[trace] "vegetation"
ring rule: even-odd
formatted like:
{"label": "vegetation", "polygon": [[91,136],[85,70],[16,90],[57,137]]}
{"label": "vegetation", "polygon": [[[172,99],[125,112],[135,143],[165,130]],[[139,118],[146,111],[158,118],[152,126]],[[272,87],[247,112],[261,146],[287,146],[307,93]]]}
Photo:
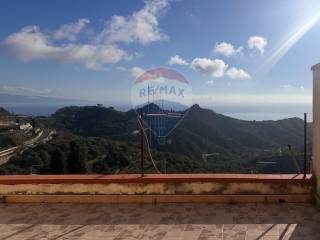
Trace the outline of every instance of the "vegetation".
{"label": "vegetation", "polygon": [[[58,147],[56,147],[52,154],[52,157],[50,161],[50,169],[49,171],[54,174],[63,174],[67,172],[67,159],[65,153]],[[42,151],[47,153],[49,155],[47,151],[42,150]]]}
{"label": "vegetation", "polygon": [[87,150],[86,146],[82,144],[75,141],[72,141],[71,143],[70,141],[69,154],[67,161],[67,169],[69,173],[76,174],[82,174],[86,173],[86,167],[85,163],[87,160]]}
{"label": "vegetation", "polygon": [[[171,144],[160,145],[156,138],[149,139],[152,147],[152,154],[156,165],[161,172],[173,173],[210,172],[234,172],[238,173],[259,172],[271,172],[275,173],[296,171],[286,149],[288,143],[295,147],[297,154],[301,153],[303,138],[303,120],[296,118],[287,119],[278,121],[245,121],[234,119],[194,105],[190,110],[188,114],[170,137]],[[47,174],[60,174],[67,173],[71,174],[92,173],[110,174],[119,173],[138,173],[140,168],[139,136],[135,134],[137,127],[136,115],[134,111],[120,112],[112,108],[96,107],[92,106],[86,107],[77,107],[73,106],[60,109],[50,117],[36,119],[37,126],[57,129],[57,134],[51,141],[45,144],[40,144],[33,148],[27,150],[10,160],[7,164],[0,166],[0,174],[26,174],[30,173]],[[156,172],[152,162],[146,151],[145,172]],[[205,153],[215,153],[212,157],[202,158]],[[276,162],[271,164],[266,164],[265,162]]]}
{"label": "vegetation", "polygon": [[6,118],[9,117],[11,115],[10,112],[5,109],[1,107],[0,108],[0,120],[8,119]]}

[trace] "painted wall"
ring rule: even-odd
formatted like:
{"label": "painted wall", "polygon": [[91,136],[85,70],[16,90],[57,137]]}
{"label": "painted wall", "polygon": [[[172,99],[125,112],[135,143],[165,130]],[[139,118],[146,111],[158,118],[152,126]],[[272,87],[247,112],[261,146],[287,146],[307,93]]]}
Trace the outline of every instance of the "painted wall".
{"label": "painted wall", "polygon": [[313,137],[312,142],[313,174],[315,176],[316,180],[316,197],[320,204],[320,64],[317,64],[310,69],[313,71],[313,126],[312,135]]}

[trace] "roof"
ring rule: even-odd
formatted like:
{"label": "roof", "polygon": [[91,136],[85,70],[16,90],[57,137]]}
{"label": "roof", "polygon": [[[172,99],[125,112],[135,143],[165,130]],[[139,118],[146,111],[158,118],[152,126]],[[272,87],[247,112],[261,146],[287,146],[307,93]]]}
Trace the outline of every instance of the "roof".
{"label": "roof", "polygon": [[107,204],[0,204],[1,220],[1,226],[0,239],[66,239],[70,240],[87,239],[157,239],[161,240],[170,239],[193,239],[198,240],[213,239],[298,239],[319,240],[319,227],[320,213],[315,206],[308,204],[191,204],[125,204],[121,205]]}
{"label": "roof", "polygon": [[313,71],[320,69],[320,63],[316,64],[311,67],[312,72]]}

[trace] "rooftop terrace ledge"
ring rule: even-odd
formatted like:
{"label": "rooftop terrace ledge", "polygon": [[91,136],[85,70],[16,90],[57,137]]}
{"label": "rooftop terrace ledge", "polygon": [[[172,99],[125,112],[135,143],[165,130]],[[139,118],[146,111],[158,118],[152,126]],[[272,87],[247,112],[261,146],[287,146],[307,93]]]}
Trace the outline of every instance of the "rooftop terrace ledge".
{"label": "rooftop terrace ledge", "polygon": [[4,175],[0,176],[0,184],[10,185],[21,184],[77,184],[99,184],[122,183],[191,183],[196,182],[239,183],[286,183],[299,184],[312,185],[314,182],[311,174],[307,174],[306,178],[304,178],[303,174],[228,174],[220,173],[218,174],[147,174],[143,177],[139,174],[127,174],[105,175],[90,174],[70,175]]}
{"label": "rooftop terrace ledge", "polygon": [[311,175],[307,175],[305,179],[303,175],[287,174],[198,174],[146,174],[143,178],[138,174],[129,174],[127,175],[12,175],[0,176],[0,201],[8,203],[114,203],[184,203],[192,202],[211,203],[244,203],[273,202],[311,202],[313,198],[314,181]]}

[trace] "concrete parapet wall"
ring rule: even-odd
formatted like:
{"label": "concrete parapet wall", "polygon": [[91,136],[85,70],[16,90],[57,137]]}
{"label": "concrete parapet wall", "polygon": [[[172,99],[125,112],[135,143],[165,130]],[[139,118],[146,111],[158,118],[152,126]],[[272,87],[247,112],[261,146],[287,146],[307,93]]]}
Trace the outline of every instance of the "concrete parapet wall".
{"label": "concrete parapet wall", "polygon": [[290,194],[288,195],[5,195],[0,198],[2,203],[110,203],[114,204],[129,203],[136,203],[134,204],[145,203],[153,204],[162,203],[226,203],[230,204],[237,203],[285,203],[283,202],[292,203],[307,203],[312,201],[312,194]]}
{"label": "concrete parapet wall", "polygon": [[308,185],[298,184],[251,183],[232,183],[210,182],[196,182],[192,183],[117,183],[95,184],[28,184],[6,185],[0,185],[0,195],[24,194],[28,195],[43,194],[51,194],[56,195],[67,194],[84,195],[88,194],[93,195],[99,195],[103,194],[114,195],[183,195],[226,195],[237,194],[244,195],[275,194],[279,195],[284,194],[310,194],[312,191],[312,186]]}
{"label": "concrete parapet wall", "polygon": [[135,203],[139,202],[143,203],[170,202],[210,202],[214,203],[229,202],[276,202],[280,201],[293,202],[308,202],[312,200],[313,182],[309,174],[306,179],[299,175],[257,175],[235,174],[210,174],[154,175],[150,174],[142,178],[138,175],[61,175],[57,176],[51,175],[11,176],[0,176],[0,194],[3,202],[98,202],[121,203]]}

